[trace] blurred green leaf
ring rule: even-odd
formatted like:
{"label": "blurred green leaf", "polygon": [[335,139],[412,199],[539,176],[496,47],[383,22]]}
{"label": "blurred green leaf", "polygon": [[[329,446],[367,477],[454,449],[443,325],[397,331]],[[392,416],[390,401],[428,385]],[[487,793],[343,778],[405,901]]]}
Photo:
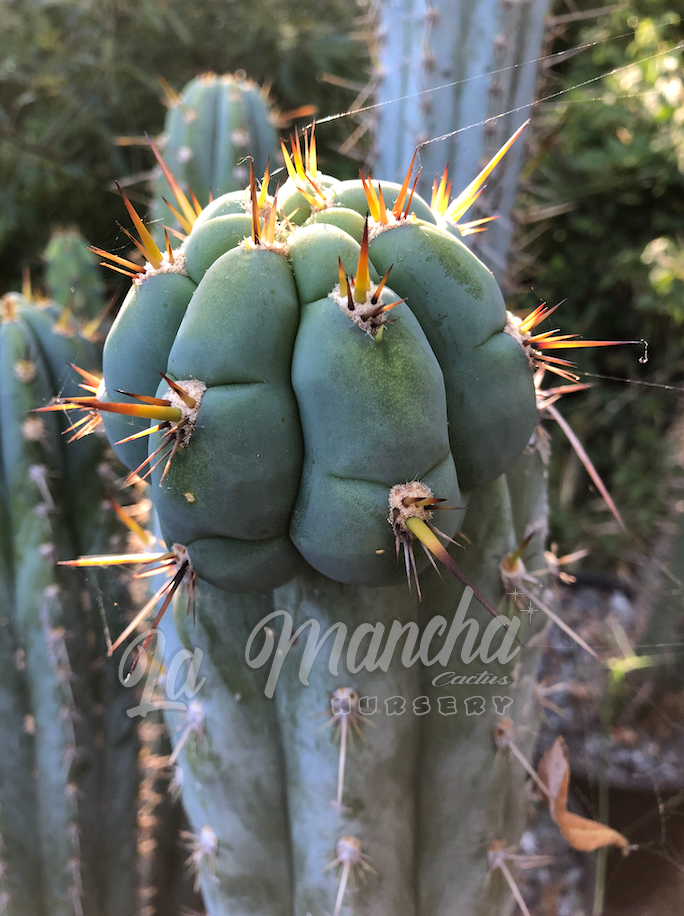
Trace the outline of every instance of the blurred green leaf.
{"label": "blurred green leaf", "polygon": [[[153,165],[149,152],[141,147],[115,145],[116,137],[159,133],[165,116],[159,76],[178,90],[201,71],[230,72],[243,68],[257,83],[272,82],[271,95],[283,111],[314,103],[322,115],[347,108],[354,98],[350,91],[319,81],[319,72],[330,72],[343,79],[357,80],[371,68],[367,48],[350,36],[356,19],[366,9],[354,0],[254,0],[250,2],[199,0],[190,5],[179,0],[140,0],[134,4],[110,0],[0,0],[0,192],[3,204],[0,219],[0,275],[4,289],[17,285],[24,264],[37,268],[39,255],[56,225],[76,225],[90,242],[105,247],[111,242],[115,221],[120,215],[120,202],[112,189],[112,179],[145,173]],[[320,136],[322,163],[352,176],[356,168],[353,160],[343,160],[335,151],[355,126],[345,120],[329,124]]]}

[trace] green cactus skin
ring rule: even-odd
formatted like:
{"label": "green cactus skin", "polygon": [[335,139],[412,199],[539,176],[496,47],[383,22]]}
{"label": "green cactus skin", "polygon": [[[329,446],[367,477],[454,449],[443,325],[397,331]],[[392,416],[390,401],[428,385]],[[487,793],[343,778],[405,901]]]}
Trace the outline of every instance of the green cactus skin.
{"label": "green cactus skin", "polygon": [[[491,481],[505,471],[526,446],[537,422],[532,378],[523,349],[503,330],[506,320],[505,304],[494,279],[456,238],[429,226],[408,224],[379,234],[371,243],[371,257],[382,274],[393,265],[392,282],[410,304],[444,370],[451,445],[463,489],[469,490]],[[467,397],[476,385],[478,398]]]}
{"label": "green cactus skin", "polygon": [[[367,212],[368,207],[362,181],[356,180],[348,180],[337,184],[334,201],[335,206],[347,207],[363,215]],[[435,217],[426,201],[418,195],[414,193],[411,203],[411,212],[420,220],[431,224],[435,224]],[[394,182],[382,182],[381,186],[385,203],[388,210],[393,208],[399,195],[402,186]]]}
{"label": "green cactus skin", "polygon": [[[266,542],[269,568],[273,559],[269,542],[276,538],[283,540],[282,560],[295,559],[287,542],[287,529],[302,460],[302,445],[296,406],[289,379],[291,354],[300,313],[293,278],[286,261],[276,252],[235,248],[221,256],[207,272],[193,298],[169,354],[168,371],[176,380],[200,378],[208,387],[203,396],[192,449],[183,449],[169,471],[167,487],[158,487],[162,469],[153,474],[152,483],[158,489],[156,506],[163,531],[170,532],[173,541],[189,545],[208,537],[223,539],[225,550],[230,550],[230,541]],[[276,577],[289,578],[297,567],[288,563]],[[207,351],[218,343],[214,364],[207,360]],[[215,458],[217,454],[225,455],[218,479]],[[251,589],[250,579],[233,587]],[[150,449],[158,445],[156,436],[151,436]],[[207,575],[211,582],[219,572]],[[226,289],[225,276],[232,277]]]}
{"label": "green cactus skin", "polygon": [[[48,415],[41,434],[51,445],[52,456],[41,440],[27,439],[22,430],[31,408],[48,400],[52,392],[48,374],[31,334],[19,322],[10,320],[2,323],[0,347],[0,411],[5,434],[3,438],[3,465],[12,535],[12,564],[14,571],[14,613],[25,660],[25,675],[35,727],[35,758],[39,840],[32,852],[34,874],[42,874],[44,911],[57,914],[73,912],[72,892],[81,882],[80,868],[70,873],[70,860],[80,860],[79,837],[73,834],[77,805],[77,797],[66,790],[73,781],[73,756],[77,748],[73,719],[65,716],[65,711],[75,712],[75,700],[69,680],[69,668],[60,675],[66,656],[63,634],[71,623],[66,616],[73,602],[64,596],[56,580],[53,552],[66,533],[55,530],[47,505],[30,468],[42,468],[42,481],[47,485],[47,473],[62,475],[61,448],[54,454],[54,445],[60,445],[59,419]],[[13,369],[20,360],[27,360],[34,368],[34,380],[21,383]]]}
{"label": "green cactus skin", "polygon": [[[195,423],[191,447],[179,448],[169,469],[160,461],[151,477],[166,542],[186,545],[201,577],[229,590],[250,590],[258,568],[273,588],[297,572],[295,546],[308,562],[333,579],[362,584],[398,584],[402,575],[391,562],[392,532],[382,513],[391,486],[419,477],[458,506],[458,479],[466,490],[496,478],[522,452],[534,427],[536,409],[531,374],[523,349],[504,332],[505,306],[491,274],[451,235],[414,217],[396,222],[372,238],[370,272],[374,282],[392,266],[392,290],[384,289],[381,303],[405,299],[381,340],[354,327],[330,295],[338,282],[338,257],[348,275],[353,273],[360,249],[355,239],[338,226],[314,217],[287,237],[287,247],[275,250],[251,249],[237,243],[249,217],[235,213],[197,221],[172,269],[139,278],[120,312],[105,347],[104,370],[108,398],[118,391],[166,398],[167,385],[158,381],[162,371],[177,381],[197,380],[207,386]],[[115,448],[132,471],[145,463],[144,438]],[[104,420],[109,433],[144,428],[144,422],[119,417]],[[326,186],[357,204],[360,184],[328,181]],[[339,402],[340,424],[326,422],[327,400],[319,396],[323,386]],[[149,456],[163,447],[163,431],[149,436]],[[376,461],[360,460],[353,443],[364,443]],[[346,206],[338,210],[356,233],[359,223]],[[330,448],[341,432],[353,429],[359,433],[343,433],[341,449]],[[446,523],[449,536],[457,530],[458,516]],[[398,196],[399,187],[388,188],[390,202]],[[301,423],[304,427],[304,470],[302,464]],[[197,285],[184,273],[189,263]],[[388,450],[400,460],[387,463]],[[223,200],[212,204],[220,215]]]}
{"label": "green cactus skin", "polygon": [[[298,183],[288,178],[278,196],[279,205],[283,212],[294,225],[303,225],[316,211],[311,204],[301,192]],[[319,172],[316,177],[317,186],[322,189],[331,200],[335,199],[337,190],[342,183],[331,176],[324,175]]]}
{"label": "green cactus skin", "polygon": [[[302,305],[327,297],[339,282],[338,259],[340,257],[345,272],[352,275],[355,271],[360,249],[359,244],[338,227],[324,224],[300,227],[289,239],[288,256],[294,273],[299,299]],[[379,277],[371,263],[370,268],[370,277],[373,282],[379,282]]]}
{"label": "green cactus skin", "polygon": [[[462,894],[466,913],[507,914],[511,892],[487,862],[491,843],[517,843],[522,825],[524,771],[495,744],[494,731],[503,715],[489,703],[482,718],[464,713],[445,718],[438,708],[446,689],[433,686],[435,667],[403,663],[400,649],[387,672],[360,670],[344,660],[334,676],[325,667],[331,638],[311,669],[308,688],[296,680],[305,637],[285,657],[274,700],[264,670],[250,671],[243,657],[247,635],[270,611],[287,611],[297,627],[311,618],[327,626],[401,622],[427,628],[438,614],[450,623],[464,593],[460,581],[440,581],[419,550],[414,554],[425,600],[408,593],[394,554],[404,535],[389,499],[395,485],[423,486],[453,509],[433,518],[447,536],[465,532],[469,550],[456,561],[493,604],[512,614],[500,564],[533,531],[533,569],[543,542],[545,475],[537,453],[525,453],[537,420],[529,361],[518,341],[503,332],[507,313],[492,274],[449,233],[412,215],[370,227],[370,246],[359,246],[360,185],[318,176],[329,204],[315,213],[292,178],[278,202],[296,228],[277,229],[275,242],[236,242],[246,222],[245,193],[216,200],[198,220],[174,263],[175,275],[148,270],[136,280],[105,349],[105,383],[109,399],[119,390],[165,399],[180,417],[177,431],[150,434],[151,492],[166,544],[183,544],[197,575],[196,625],[190,623],[184,598],[176,600],[175,620],[182,646],[203,649],[207,680],[186,716],[169,715],[179,746],[184,802],[196,836],[192,855],[210,914],[414,916],[419,912],[445,915]],[[341,687],[384,700],[394,696],[429,701],[430,714],[378,715],[357,747],[347,746],[345,779],[340,783],[335,728],[320,731],[330,714],[330,692]],[[517,745],[529,752],[537,716],[532,697],[535,650],[517,648],[507,662],[492,662],[490,675],[506,678],[517,704],[505,713],[514,723]],[[351,850],[368,881],[342,893],[349,868],[325,868]],[[369,251],[368,284],[391,272],[389,283],[374,300],[364,299],[363,252]],[[498,642],[513,639],[476,604],[471,614]],[[163,311],[168,281],[183,290],[171,310]],[[160,371],[186,389],[191,405],[158,379]],[[358,312],[393,304],[392,311],[359,320]],[[389,185],[386,199],[392,204],[401,189]]]}
{"label": "green cactus skin", "polygon": [[49,296],[62,307],[70,309],[73,315],[80,319],[96,319],[102,314],[105,307],[104,289],[97,256],[88,250],[88,243],[76,229],[59,229],[53,233],[44,254],[46,283]]}
{"label": "green cactus skin", "polygon": [[[419,479],[453,506],[460,506],[460,492],[447,436],[446,406],[442,373],[419,325],[408,307],[402,304],[392,311],[398,322],[380,341],[364,333],[349,334],[349,320],[339,308],[331,310],[329,298],[304,304],[291,371],[307,448],[300,489],[290,528],[293,542],[311,565],[335,581],[359,584],[396,584],[402,574],[396,567],[393,530],[387,523],[388,491],[398,482]],[[452,537],[458,528],[459,513],[453,512],[446,521],[446,533]],[[388,304],[398,297],[385,287],[378,304]]]}
{"label": "green cactus skin", "polygon": [[[251,81],[231,75],[206,74],[191,81],[170,105],[164,128],[163,152],[166,162],[186,193],[190,187],[204,207],[209,201],[209,191],[217,198],[243,188],[249,176],[248,157],[253,156],[257,172],[263,173],[269,156],[273,165],[279,155],[277,136],[267,98],[260,88]],[[169,212],[162,199],[173,201],[173,192],[161,172],[153,182],[154,205],[152,218],[156,222],[169,222]]]}
{"label": "green cactus skin", "polygon": [[72,322],[59,322],[63,315],[63,309],[51,302],[36,304],[22,296],[16,296],[15,305],[19,318],[28,325],[35,338],[41,354],[47,364],[51,379],[55,389],[66,397],[77,396],[82,392],[68,363],[74,363],[80,366],[95,366],[100,362],[96,346],[82,337],[76,325]]}
{"label": "green cactus skin", "polygon": [[[295,888],[294,913],[332,913],[340,880],[335,869],[322,870],[335,858],[335,843],[344,835],[356,836],[374,871],[355,881],[354,906],[350,907],[351,894],[345,899],[344,913],[412,915],[416,914],[415,880],[417,804],[415,789],[418,775],[421,717],[407,714],[390,718],[383,711],[384,700],[393,696],[408,697],[410,702],[422,694],[419,666],[405,667],[398,651],[386,673],[363,671],[351,674],[343,661],[337,677],[331,675],[327,663],[332,637],[313,666],[306,689],[297,677],[302,651],[295,649],[285,660],[275,695],[284,750]],[[320,621],[322,634],[337,621],[345,621],[351,634],[357,625],[398,620],[403,625],[418,622],[417,602],[403,586],[380,589],[344,586],[316,574],[308,574],[275,591],[275,606],[289,611],[297,622],[313,619]],[[359,726],[363,736],[351,739],[347,755],[341,812],[334,804],[338,789],[339,736],[335,726],[321,729],[331,719],[331,694],[339,687],[352,687],[359,696],[377,696],[381,710]]]}
{"label": "green cactus skin", "polygon": [[[159,383],[159,368],[165,365],[171,345],[195,289],[194,283],[185,275],[170,272],[158,274],[142,284],[132,286],[106,340],[103,355],[103,370],[107,380],[107,396],[112,400],[133,400],[118,393],[122,390],[133,394],[144,393],[154,394]],[[147,458],[147,444],[144,439],[118,445],[118,441],[141,431],[150,424],[118,415],[103,415],[104,426],[118,458],[132,471]]]}
{"label": "green cactus skin", "polygon": [[[31,414],[32,409],[45,405],[56,392],[81,393],[74,381],[61,381],[66,360],[92,368],[93,347],[57,320],[60,310],[52,306],[40,308],[18,295],[4,296],[0,326],[0,415],[3,433],[0,467],[4,508],[0,529],[3,622],[1,650],[8,663],[3,669],[0,703],[7,712],[6,727],[15,719],[14,735],[6,744],[0,788],[0,820],[8,911],[15,915],[71,916],[81,908],[97,916],[135,913],[136,867],[137,742],[134,724],[125,714],[131,698],[118,682],[116,667],[99,665],[106,652],[96,605],[105,581],[83,581],[54,566],[57,559],[69,559],[90,549],[106,551],[117,525],[112,512],[101,509],[105,491],[98,470],[104,456],[104,444],[98,436],[65,446],[64,423],[57,413]],[[106,584],[113,607],[126,607],[126,589]]]}
{"label": "green cactus skin", "polygon": [[248,192],[243,187],[239,190],[227,193],[216,198],[205,207],[204,207],[194,223],[195,230],[199,229],[204,223],[222,216],[235,215],[244,215],[246,210],[251,206]]}
{"label": "green cactus skin", "polygon": [[[81,335],[78,325],[72,321],[64,322],[64,310],[56,303],[35,303],[20,296],[16,301],[17,316],[30,329],[42,358],[46,364],[52,391],[66,397],[83,395],[84,391],[79,387],[80,377],[71,369],[71,365],[94,368],[100,366],[101,358],[98,346]],[[92,440],[84,439],[71,442],[64,468],[64,491],[65,501],[71,524],[78,524],[92,517],[92,507],[99,505],[101,499],[95,495],[92,486],[95,480],[96,491],[102,485],[92,472],[93,462],[103,448],[95,448]],[[87,539],[82,542],[84,547],[91,542]]]}
{"label": "green cactus skin", "polygon": [[[447,230],[432,229],[424,223],[434,223],[434,215],[425,202],[414,193],[410,210],[419,218],[419,223],[390,224],[390,228],[378,233],[371,243],[371,257],[381,275],[392,267],[392,283],[409,302],[445,372],[451,446],[458,467],[461,486],[467,490],[496,479],[527,444],[536,422],[531,373],[525,371],[525,355],[503,329],[507,318],[504,301],[493,275]],[[338,182],[331,207],[312,215],[308,221],[336,221],[343,226],[349,218],[335,215],[338,207],[365,214],[367,205],[362,181]],[[388,209],[395,205],[401,186],[391,182],[381,185]],[[467,398],[467,390],[477,387],[481,398]],[[501,399],[501,392],[509,388],[509,400]]]}
{"label": "green cactus skin", "polygon": [[[226,604],[227,593],[200,581],[198,585],[195,624],[181,599],[176,605],[175,616],[181,643],[192,651],[200,647],[204,653],[200,674],[208,679],[197,696],[203,726],[189,737],[182,752],[183,803],[197,836],[206,827],[214,831],[217,843],[215,869],[209,856],[200,861],[199,874],[205,903],[213,916],[291,916],[292,886],[282,753],[278,732],[275,704],[264,695],[264,672],[251,670],[243,662],[244,645],[252,628],[273,609],[272,595],[233,595]],[[177,713],[168,713],[171,734],[178,741],[187,725],[187,717]]]}
{"label": "green cactus skin", "polygon": [[[496,750],[493,735],[500,718],[491,704],[491,696],[509,696],[514,702],[505,712],[513,723],[516,743],[528,760],[532,758],[539,714],[535,699],[537,652],[527,647],[510,663],[464,664],[459,653],[453,653],[447,669],[457,676],[468,676],[484,668],[494,675],[510,677],[511,686],[481,687],[434,687],[430,681],[440,669],[425,670],[424,692],[431,699],[432,711],[423,718],[419,780],[420,839],[418,846],[418,889],[419,911],[441,916],[454,913],[454,887],[458,888],[459,912],[482,916],[509,912],[510,890],[500,874],[489,871],[486,853],[491,843],[500,842],[507,848],[516,846],[525,827],[525,782],[528,777],[516,759]],[[463,529],[471,542],[464,558],[458,557],[462,570],[471,581],[480,583],[490,601],[504,610],[511,601],[498,569],[504,556],[517,548],[531,530],[537,531],[524,556],[529,569],[544,569],[543,544],[546,532],[546,470],[538,450],[519,457],[507,474],[471,493]],[[425,576],[423,615],[442,614],[448,618],[461,599],[464,588],[457,581]],[[464,716],[463,698],[471,694],[487,698],[486,712],[480,716]],[[456,716],[442,717],[436,711],[439,695],[455,695],[458,709]],[[526,644],[542,625],[538,612],[533,624],[524,623],[520,634]],[[468,616],[479,620],[482,629],[490,621],[479,606],[473,602]]]}
{"label": "green cactus skin", "polygon": [[[523,6],[492,0],[430,0],[385,0],[380,13],[377,70],[378,119],[375,128],[375,171],[398,181],[418,145],[423,168],[417,191],[428,195],[433,176],[441,174],[447,162],[454,188],[465,188],[477,172],[476,163],[487,161],[520,124],[521,112],[529,111],[536,98],[537,63],[545,42],[545,23],[550,0],[532,0]],[[488,180],[488,187],[481,204],[483,215],[498,215],[486,233],[470,235],[467,243],[493,269],[498,280],[504,277],[515,222],[510,218],[516,202],[518,176],[524,160],[522,145],[517,145]],[[426,138],[439,138],[439,142],[424,143]]]}
{"label": "green cactus skin", "polygon": [[244,213],[230,215],[218,216],[208,221],[205,225],[195,225],[193,232],[184,248],[186,270],[189,276],[198,285],[205,273],[221,255],[236,247],[251,232],[251,219]]}
{"label": "green cactus skin", "polygon": [[310,216],[304,225],[314,225],[320,223],[327,223],[338,227],[360,244],[362,240],[364,228],[364,220],[362,215],[355,210],[345,207],[338,206],[323,210],[317,211]]}
{"label": "green cactus skin", "polygon": [[[332,914],[339,889],[339,869],[325,868],[334,860],[336,843],[345,835],[358,839],[371,869],[343,898],[342,916],[414,916],[422,912],[451,916],[457,899],[459,912],[480,916],[510,913],[511,893],[502,876],[489,868],[487,852],[493,842],[515,847],[525,826],[525,773],[516,760],[496,748],[494,732],[501,719],[492,704],[492,696],[510,696],[514,703],[504,711],[513,722],[516,744],[530,760],[539,716],[534,696],[537,651],[524,648],[510,663],[462,664],[458,644],[446,667],[403,664],[401,640],[387,671],[349,670],[345,646],[336,675],[328,667],[336,631],[324,643],[303,686],[299,673],[309,631],[305,630],[283,660],[273,701],[265,699],[268,666],[251,671],[244,659],[249,634],[275,610],[288,611],[296,628],[310,619],[320,623],[319,641],[330,628],[343,621],[350,637],[359,625],[386,624],[385,639],[394,621],[399,625],[416,624],[423,633],[431,618],[441,613],[450,624],[464,592],[460,583],[424,574],[422,604],[403,587],[379,589],[342,585],[309,570],[269,595],[229,595],[198,582],[196,625],[192,624],[183,600],[178,600],[174,619],[185,648],[204,650],[201,671],[208,679],[196,699],[204,715],[201,733],[190,738],[179,756],[184,801],[196,836],[211,828],[217,839],[215,866],[206,858],[199,861],[199,879],[210,914]],[[499,568],[502,559],[533,533],[524,557],[529,569],[542,569],[546,513],[546,467],[538,449],[532,446],[501,478],[471,493],[463,529],[471,543],[460,567],[505,611],[509,606]],[[334,804],[338,793],[339,729],[331,721],[330,695],[343,686],[362,696],[378,698],[379,711],[360,722],[361,737],[348,742],[341,809]],[[486,668],[490,675],[509,677],[509,686],[433,687],[435,675],[471,676]],[[268,874],[270,883],[275,865],[281,869],[278,905],[248,891],[253,875]],[[473,695],[486,697],[485,715],[467,716],[464,699]],[[406,697],[408,709],[403,715],[388,716],[385,700]],[[467,617],[477,620],[482,632],[492,621],[482,609],[472,604]],[[263,867],[262,825],[271,824],[268,868]],[[449,695],[456,699],[457,715],[441,715],[439,702]],[[521,631],[527,643],[543,623],[536,618]],[[178,740],[188,720],[169,715]],[[282,754],[278,776],[262,774]],[[245,798],[258,799],[258,807],[244,814]],[[444,643],[433,636],[430,655],[435,657]],[[266,622],[279,641],[279,617]],[[242,840],[245,828],[250,831],[249,861]],[[250,651],[253,660],[263,645],[258,637]]]}
{"label": "green cactus skin", "polygon": [[[33,783],[25,777],[32,770],[34,755],[34,737],[26,726],[32,708],[25,678],[25,652],[20,643],[15,605],[13,566],[13,544],[10,526],[5,521],[0,527],[0,592],[2,603],[2,628],[0,642],[0,679],[0,717],[4,752],[0,757],[0,835],[2,839],[2,877],[0,881],[0,897],[6,910],[11,906],[18,915],[33,913],[44,916],[40,885],[36,880],[40,843],[37,803]],[[2,502],[0,506],[3,520],[9,519],[9,488],[2,462]],[[0,425],[4,441],[9,432],[8,427]],[[1,402],[0,417],[4,418]]]}

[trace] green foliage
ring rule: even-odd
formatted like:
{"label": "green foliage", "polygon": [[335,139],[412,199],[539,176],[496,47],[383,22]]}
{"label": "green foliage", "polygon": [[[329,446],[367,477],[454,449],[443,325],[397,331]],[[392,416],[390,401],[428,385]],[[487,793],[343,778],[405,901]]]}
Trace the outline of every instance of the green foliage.
{"label": "green foliage", "polygon": [[[682,81],[682,22],[666,3],[637,0],[605,17],[571,22],[551,50],[556,51],[596,42],[556,66],[540,96],[562,91],[561,98],[541,106],[536,122],[536,140],[521,203],[525,232],[535,237],[525,252],[534,262],[518,276],[519,288],[534,287],[535,293],[552,303],[566,299],[558,314],[563,328],[587,337],[649,341],[649,363],[640,364],[641,348],[577,351],[580,371],[657,384],[681,382],[684,370],[682,278],[684,271],[681,230],[684,223],[684,162],[681,126],[684,121],[684,85]],[[674,392],[589,378],[595,387],[576,406],[568,396],[560,405],[589,452],[625,518],[629,535],[621,535],[560,434],[555,431],[551,492],[561,492],[560,503],[553,511],[552,535],[566,547],[592,543],[592,562],[605,563],[626,550],[646,551],[654,520],[663,511],[657,484],[663,474],[666,448],[663,438],[677,405]],[[530,294],[519,294],[516,305],[529,310]],[[557,3],[557,13],[568,13],[566,4]]]}
{"label": "green foliage", "polygon": [[681,238],[659,237],[648,243],[641,254],[641,262],[650,267],[648,274],[649,288],[637,298],[637,307],[645,310],[650,309],[663,310],[672,317],[677,325],[684,325],[684,249]]}
{"label": "green foliage", "polygon": [[[116,146],[116,137],[159,132],[165,115],[158,78],[163,76],[177,91],[200,71],[230,72],[242,68],[258,83],[273,80],[275,101],[285,110],[314,103],[323,114],[346,108],[351,100],[349,92],[318,80],[323,72],[356,80],[368,65],[365,44],[349,36],[359,7],[344,0],[295,0],[287,5],[275,0],[247,3],[202,1],[190,5],[177,0],[145,0],[131,5],[111,0],[70,0],[47,3],[37,0],[0,0],[0,198],[0,272],[5,288],[18,282],[23,264],[36,262],[54,225],[75,224],[90,241],[105,247],[120,208],[110,180],[147,171],[153,162],[147,149]],[[328,155],[340,162],[334,151],[346,134],[347,123],[332,124],[324,136]],[[347,175],[355,172],[348,160]]]}

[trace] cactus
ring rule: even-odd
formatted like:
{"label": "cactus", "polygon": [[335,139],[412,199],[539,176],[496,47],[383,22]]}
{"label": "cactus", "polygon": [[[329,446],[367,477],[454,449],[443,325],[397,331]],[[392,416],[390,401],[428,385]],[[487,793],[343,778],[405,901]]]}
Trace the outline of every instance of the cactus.
{"label": "cactus", "polygon": [[[536,101],[537,60],[542,52],[549,0],[533,0],[522,5],[498,0],[432,0],[382,0],[377,41],[376,140],[375,168],[389,178],[397,179],[417,145],[424,170],[417,189],[426,191],[433,176],[448,162],[454,187],[465,187],[470,180],[473,163],[500,147],[514,124]],[[499,217],[486,234],[471,234],[466,243],[503,280],[514,230],[511,216],[515,203],[517,179],[523,160],[523,149],[517,146],[489,182],[482,215]]]}
{"label": "cactus", "polygon": [[[1,896],[3,913],[53,915],[135,913],[135,827],[137,796],[137,742],[134,725],[124,712],[130,700],[113,671],[101,667],[105,649],[98,609],[104,583],[98,573],[80,581],[54,564],[84,550],[110,550],[120,524],[111,510],[104,508],[106,467],[102,437],[79,439],[66,448],[65,426],[56,412],[30,413],[44,406],[56,392],[76,396],[81,393],[67,362],[92,368],[100,359],[95,347],[79,335],[70,318],[54,303],[37,304],[18,294],[8,294],[0,300],[0,412],[3,430],[0,469],[0,584],[3,611],[2,622],[3,685],[0,694],[6,739],[0,774]],[[109,582],[107,608],[114,627],[119,627],[127,593],[123,585]]]}
{"label": "cactus", "polygon": [[[266,93],[242,74],[217,76],[211,72],[193,79],[179,94],[169,97],[169,110],[165,121],[162,145],[166,162],[186,193],[190,188],[205,206],[210,199],[244,187],[249,173],[249,156],[253,157],[258,171],[263,172],[269,158],[278,154],[277,136]],[[163,222],[169,215],[163,199],[172,200],[173,192],[163,173],[159,169],[153,183],[154,203],[152,217],[155,222]]]}
{"label": "cactus", "polygon": [[102,315],[105,305],[102,279],[97,260],[88,249],[86,241],[76,229],[59,229],[54,231],[44,253],[46,286],[50,297],[63,308],[69,308],[72,314],[80,320],[96,320]]}
{"label": "cactus", "polygon": [[[273,609],[287,610],[297,626],[311,619],[318,621],[321,634],[341,620],[352,635],[359,624],[416,624],[422,628],[439,612],[450,622],[463,596],[461,584],[424,576],[422,605],[401,586],[380,589],[337,584],[310,570],[277,590],[274,595],[229,595],[198,582],[195,625],[187,615],[184,601],[176,603],[176,622],[184,648],[203,651],[201,674],[207,678],[191,715],[168,714],[177,739],[187,739],[179,756],[185,806],[197,836],[192,851],[210,914],[258,912],[287,916],[296,913],[413,914],[418,911],[451,914],[457,897],[463,913],[508,913],[511,893],[501,876],[490,871],[488,847],[498,841],[508,848],[517,844],[524,828],[524,771],[496,750],[493,734],[503,708],[514,721],[519,748],[531,757],[537,716],[534,700],[536,653],[529,649],[514,676],[512,664],[461,664],[453,655],[446,668],[459,678],[486,670],[498,680],[507,676],[516,686],[434,687],[432,681],[445,667],[405,666],[398,649],[388,670],[351,672],[343,661],[335,677],[328,671],[330,645],[316,661],[304,689],[298,677],[304,646],[288,653],[275,692],[275,703],[267,698],[267,669],[249,670],[243,654],[246,641]],[[473,492],[463,530],[471,543],[462,571],[482,586],[491,602],[505,606],[512,587],[503,581],[498,564],[533,530],[534,539],[525,558],[534,569],[544,566],[545,475],[537,448],[517,460],[507,475]],[[331,712],[331,697],[345,697],[376,697],[381,711],[364,719],[353,704],[347,722],[342,704]],[[366,874],[353,893],[342,885],[345,867]],[[464,700],[484,697],[485,715],[468,717]],[[389,717],[385,703],[404,697],[408,709],[401,716]],[[494,706],[494,696],[514,698],[514,709]],[[346,754],[341,749],[341,729],[349,728]],[[469,614],[484,627],[488,615]],[[324,869],[337,859],[338,870]]]}
{"label": "cactus", "polygon": [[[205,209],[190,201],[163,165],[190,232],[179,249],[161,251],[124,195],[147,258],[146,268],[109,256],[134,282],[104,346],[104,392],[86,401],[60,401],[100,413],[113,446],[132,474],[147,478],[167,550],[137,558],[166,577],[158,592],[116,641],[121,643],[159,601],[154,630],[173,600],[179,646],[203,651],[203,690],[182,713],[169,713],[184,804],[194,830],[187,847],[209,910],[213,914],[452,914],[456,898],[463,913],[508,913],[512,896],[504,852],[521,838],[525,773],[507,747],[529,755],[535,737],[534,648],[514,644],[523,621],[515,612],[545,600],[540,581],[546,520],[544,440],[537,426],[535,366],[569,377],[568,362],[545,352],[574,345],[573,336],[533,331],[553,310],[540,306],[523,321],[507,313],[494,277],[451,232],[437,225],[445,207],[430,205],[410,190],[411,167],[403,184],[337,180],[318,172],[314,136],[283,151],[290,178],[273,198],[267,181],[216,199]],[[456,560],[443,544],[459,537],[468,550]],[[526,644],[541,625],[532,613],[523,630]],[[510,719],[507,744],[494,741],[503,717]],[[306,627],[326,638],[317,659]],[[356,647],[334,665],[346,635]],[[378,663],[354,664],[370,645]],[[363,707],[374,696],[379,711]]]}

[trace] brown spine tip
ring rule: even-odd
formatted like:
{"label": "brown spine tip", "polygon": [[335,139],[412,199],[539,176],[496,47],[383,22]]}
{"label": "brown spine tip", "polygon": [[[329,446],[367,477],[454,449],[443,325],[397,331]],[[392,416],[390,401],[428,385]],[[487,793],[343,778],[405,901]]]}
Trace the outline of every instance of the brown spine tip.
{"label": "brown spine tip", "polygon": [[256,183],[253,160],[250,158],[250,193],[252,208],[252,241],[255,246],[261,243],[260,221],[259,217],[258,196],[256,187]]}
{"label": "brown spine tip", "polygon": [[375,290],[371,298],[372,305],[376,305],[389,277],[393,267],[391,264],[390,266],[380,283]]}

